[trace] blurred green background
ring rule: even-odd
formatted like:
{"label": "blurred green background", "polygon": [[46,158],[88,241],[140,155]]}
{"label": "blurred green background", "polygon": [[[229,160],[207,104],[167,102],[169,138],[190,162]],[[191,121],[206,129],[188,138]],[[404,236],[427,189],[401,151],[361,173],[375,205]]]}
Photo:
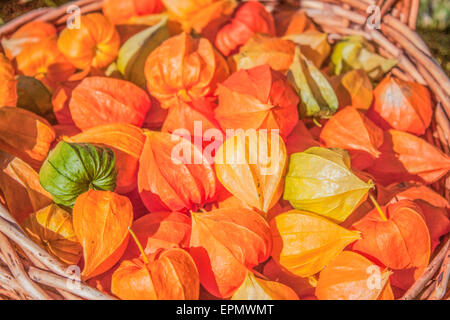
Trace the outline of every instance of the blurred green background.
{"label": "blurred green background", "polygon": [[[450,0],[421,0],[420,10],[418,22],[418,31],[430,47],[434,55],[450,76]],[[8,21],[22,14],[35,8],[47,6],[57,6],[69,1],[67,0],[0,0],[0,24]]]}

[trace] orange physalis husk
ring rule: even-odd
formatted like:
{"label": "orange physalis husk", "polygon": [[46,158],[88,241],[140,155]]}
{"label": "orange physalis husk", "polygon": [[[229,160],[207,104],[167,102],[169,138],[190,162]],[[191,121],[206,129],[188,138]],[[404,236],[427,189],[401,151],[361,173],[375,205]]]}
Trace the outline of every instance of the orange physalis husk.
{"label": "orange physalis husk", "polygon": [[278,215],[270,221],[271,232],[273,239],[273,245],[272,258],[288,272],[291,274],[302,277],[308,277],[313,275],[320,271],[342,251],[346,246],[360,238],[359,232],[347,230],[325,218],[305,211],[294,210]]}
{"label": "orange physalis husk", "polygon": [[147,82],[147,87],[150,94],[160,101],[162,108],[168,108],[180,102],[178,101],[190,102],[204,98],[211,98],[214,94],[217,84],[225,80],[229,73],[228,66],[222,56],[218,53],[207,39],[203,38],[194,38],[184,32],[165,41],[148,56],[145,67],[145,75]]}
{"label": "orange physalis husk", "polygon": [[299,298],[301,298],[314,295],[315,289],[312,285],[308,278],[304,278],[293,275],[286,272],[271,258],[264,266],[263,275],[269,279],[284,284],[293,289]]}
{"label": "orange physalis husk", "polygon": [[200,280],[203,287],[215,296],[223,298],[231,297],[242,284],[249,270],[266,260],[270,256],[271,246],[270,230],[266,221],[257,213],[251,210],[234,208],[232,209],[222,209],[201,213],[192,213],[192,230],[190,242],[190,252],[195,261],[200,274]]}
{"label": "orange physalis husk", "polygon": [[[132,229],[138,240],[145,248],[145,252],[148,254],[156,253],[160,249],[183,248],[188,248],[191,231],[191,219],[188,215],[177,212],[155,212],[143,216],[135,221],[132,226]],[[134,257],[139,256],[140,253],[137,245],[134,241],[130,241],[126,251],[125,256],[130,257]]]}
{"label": "orange physalis husk", "polygon": [[295,52],[295,45],[293,41],[272,37],[265,34],[258,33],[248,40],[246,44],[240,48],[239,53],[233,56],[232,58],[236,64],[237,69],[250,69],[267,63],[272,69],[286,74],[292,64]]}
{"label": "orange physalis husk", "polygon": [[17,102],[17,81],[15,77],[15,72],[13,67],[9,60],[0,52],[0,107],[7,106],[15,107]]}
{"label": "orange physalis husk", "polygon": [[240,46],[245,44],[255,33],[265,33],[275,37],[276,32],[273,17],[267,10],[264,5],[257,1],[251,1],[243,4],[237,8],[230,22],[224,25],[218,32],[216,36],[215,45],[223,55],[228,56],[238,50]]}
{"label": "orange physalis husk", "polygon": [[316,295],[319,300],[394,300],[394,296],[391,289],[389,279],[391,272],[387,270],[383,270],[378,266],[358,253],[347,251],[343,251],[340,255],[333,260],[320,274],[316,290]]}
{"label": "orange physalis husk", "polygon": [[243,283],[233,295],[231,300],[299,300],[298,296],[291,288],[284,284],[274,281],[267,280],[259,278],[249,271]]}
{"label": "orange physalis husk", "polygon": [[193,210],[214,199],[217,191],[217,182],[213,168],[203,154],[201,149],[182,137],[167,133],[150,131],[145,133],[146,137],[143,151],[141,155],[138,176],[138,187],[142,200],[150,212],[167,210],[178,211],[184,211]]}
{"label": "orange physalis husk", "polygon": [[82,254],[82,248],[74,232],[71,215],[66,211],[55,204],[52,204],[32,214],[23,222],[22,227],[26,233],[33,241],[66,264],[73,265],[78,263]]}
{"label": "orange physalis husk", "polygon": [[393,184],[385,188],[377,188],[377,200],[380,204],[384,205],[391,201],[391,199],[401,200],[405,199],[410,200],[421,200],[425,201],[431,205],[435,207],[450,209],[449,201],[433,190],[423,184],[410,182],[408,183],[403,182],[399,183]]}
{"label": "orange physalis husk", "polygon": [[117,270],[113,273],[111,287],[112,293],[121,299],[128,300],[198,300],[200,287],[199,280],[199,275],[194,262],[188,252],[178,248],[162,250],[147,257],[147,256],[136,259],[123,261]]}
{"label": "orange physalis husk", "polygon": [[215,111],[215,116],[223,130],[230,129],[278,129],[280,134],[284,139],[289,136],[298,121],[298,111],[297,106],[299,102],[299,98],[287,81],[286,77],[282,74],[271,69],[269,65],[265,64],[248,70],[241,70],[231,75],[227,80],[220,84],[217,91],[219,98],[219,104]]}
{"label": "orange physalis husk", "polygon": [[290,134],[286,140],[286,145],[287,153],[289,156],[295,153],[307,151],[306,150],[313,147],[317,147],[321,146],[319,142],[313,138],[310,132],[307,128],[302,120],[300,120]]}
{"label": "orange physalis husk", "polygon": [[56,87],[59,82],[67,80],[75,71],[74,67],[58,49],[56,38],[47,38],[39,41],[39,42],[30,44],[23,48],[20,54],[16,57],[17,69],[24,75],[36,77],[52,88]]}
{"label": "orange physalis husk", "polygon": [[165,6],[173,18],[180,22],[183,28],[186,32],[190,32],[192,28],[197,33],[201,33],[217,20],[221,21],[227,17],[228,15],[232,13],[236,5],[236,0],[204,0],[200,1],[194,0],[185,0],[181,1],[177,0],[162,0]]}
{"label": "orange physalis husk", "polygon": [[411,134],[405,132],[394,130],[385,131],[384,144],[380,148],[381,154],[379,158],[375,159],[374,163],[367,171],[375,177],[376,182],[386,186],[401,181],[415,181],[427,184],[433,183],[437,181],[447,174],[450,169],[450,157],[423,139]]}
{"label": "orange physalis husk", "polygon": [[7,39],[5,37],[1,39],[1,44],[5,51],[7,57],[12,60],[21,53],[23,49],[31,45],[33,45],[43,40],[50,38],[56,38],[57,34],[57,30],[52,24],[42,21],[32,21],[27,23],[21,27]]}
{"label": "orange physalis husk", "polygon": [[56,136],[52,126],[43,118],[31,112],[24,109],[13,107],[0,107],[0,149],[20,158],[29,164],[35,169],[38,169],[47,156],[51,145]]}
{"label": "orange physalis husk", "polygon": [[145,128],[152,130],[160,130],[168,114],[168,110],[161,107],[160,102],[155,98],[151,96],[150,95],[151,103],[151,109],[148,111],[142,127]]}
{"label": "orange physalis husk", "polygon": [[224,144],[217,150],[215,158],[215,167],[217,176],[222,185],[231,193],[250,207],[255,209],[262,213],[266,214],[279,200],[283,191],[284,183],[284,176],[287,166],[287,156],[285,146],[283,141],[279,135],[272,132],[270,134],[263,130],[259,130],[248,133],[241,131],[226,140]]}
{"label": "orange physalis husk", "polygon": [[362,219],[353,225],[353,228],[361,232],[362,238],[353,244],[353,250],[366,255],[378,261],[394,272],[391,278],[392,284],[406,291],[423,272],[429,263],[431,247],[430,246],[430,234],[419,207],[414,202],[407,200],[401,200],[396,203],[381,207],[376,208],[370,212]]}
{"label": "orange physalis husk", "polygon": [[119,1],[115,0],[105,0],[103,2],[102,9],[104,14],[112,23],[116,24],[120,24],[125,23],[131,18],[137,16],[141,16],[159,13],[163,10],[163,5],[161,0],[123,0]]}
{"label": "orange physalis husk", "polygon": [[71,115],[69,105],[72,95],[73,90],[80,84],[80,81],[67,81],[60,83],[53,93],[52,98],[53,113],[54,113],[57,120],[59,124],[64,125],[75,125]]}
{"label": "orange physalis husk", "polygon": [[110,148],[114,152],[115,156],[116,165],[118,172],[115,191],[121,194],[127,193],[133,191],[137,186],[137,176],[140,156],[144,145],[145,139],[142,129],[129,124],[119,123],[103,125],[91,128],[77,135],[70,137],[67,141],[78,143],[90,143]]}
{"label": "orange physalis husk", "polygon": [[[185,130],[187,140],[188,138],[189,140],[188,133],[190,137],[196,137],[201,139],[206,138],[208,130],[213,129],[215,134],[214,136],[217,140],[217,135],[223,136],[220,126],[214,118],[214,108],[217,106],[212,102],[206,99],[202,99],[186,103],[182,101],[170,108],[160,131],[172,133],[179,133],[180,136]],[[208,145],[211,141],[205,141]]]}
{"label": "orange physalis husk", "polygon": [[392,128],[397,130],[409,132],[418,135],[423,135],[430,124],[433,112],[430,93],[426,87],[414,82],[408,82],[388,76],[374,89],[374,102],[372,108],[368,111],[368,116],[383,129],[388,129]]}
{"label": "orange physalis husk", "polygon": [[82,133],[80,129],[74,125],[63,124],[59,124],[57,125],[53,125],[53,128],[55,132],[56,136],[56,138],[52,144],[51,149],[53,149],[59,141],[61,141],[64,137],[68,137],[78,135],[76,134]]}
{"label": "orange physalis husk", "polygon": [[306,14],[304,11],[288,10],[282,10],[276,10],[273,16],[274,18],[276,29],[276,33],[278,37],[289,35],[301,34],[307,31],[316,30],[316,28],[314,24]]}
{"label": "orange physalis husk", "polygon": [[129,238],[128,228],[131,227],[133,220],[133,209],[131,203],[128,198],[109,191],[97,191],[91,189],[77,198],[73,210],[73,226],[78,239],[83,247],[84,267],[81,276],[85,280],[101,274],[107,271],[115,265],[119,260],[127,247]]}
{"label": "orange physalis husk", "polygon": [[120,44],[120,40],[119,35],[113,24],[104,16],[98,12],[80,16],[80,27],[71,29],[67,27],[60,34],[58,40],[58,48],[76,68],[84,70],[91,67],[100,69],[108,66],[117,56]]}
{"label": "orange physalis husk", "polygon": [[39,176],[37,172],[25,162],[4,152],[0,151],[0,190],[2,194],[11,215],[20,223],[27,218],[30,214],[39,210],[47,206],[53,202],[51,196],[47,191],[43,189],[39,182]]}
{"label": "orange physalis husk", "polygon": [[352,168],[359,170],[363,170],[371,166],[374,159],[379,157],[381,153],[379,149],[383,143],[384,135],[383,131],[363,114],[354,107],[350,106],[340,111],[330,118],[321,131],[320,137],[327,147],[332,148],[341,148],[348,151],[351,159]]}
{"label": "orange physalis husk", "polygon": [[402,183],[400,184],[392,185],[387,188],[378,189],[378,200],[381,204],[394,203],[403,200],[410,200],[415,202],[420,208],[430,233],[431,245],[431,251],[433,251],[440,242],[438,238],[450,232],[450,221],[448,215],[449,204],[447,200],[431,189],[421,184],[407,183]]}
{"label": "orange physalis husk", "polygon": [[371,107],[373,100],[373,88],[369,77],[365,71],[361,69],[356,69],[343,74],[335,76],[330,78],[330,83],[334,89],[339,101],[339,105],[342,109],[350,104],[360,110],[367,110]]}
{"label": "orange physalis husk", "polygon": [[126,123],[141,127],[144,122],[147,113],[151,106],[151,101],[147,93],[142,89],[130,82],[113,78],[101,77],[88,77],[83,80],[72,92],[69,104],[70,111],[73,121],[82,131],[100,125],[115,123]]}

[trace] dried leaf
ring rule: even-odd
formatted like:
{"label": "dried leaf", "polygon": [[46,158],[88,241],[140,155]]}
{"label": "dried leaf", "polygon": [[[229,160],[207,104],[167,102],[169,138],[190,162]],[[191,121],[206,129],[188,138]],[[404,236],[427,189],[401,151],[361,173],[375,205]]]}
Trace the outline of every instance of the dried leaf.
{"label": "dried leaf", "polygon": [[356,176],[351,170],[348,156],[345,152],[317,147],[313,147],[302,153],[298,153],[291,155],[289,168],[286,178],[284,194],[284,199],[289,201],[294,208],[301,210],[305,210],[316,213],[340,222],[344,221],[366,198],[369,190],[374,186],[369,183],[366,183]]}
{"label": "dried leaf", "polygon": [[127,247],[129,238],[128,228],[131,227],[133,219],[133,211],[131,203],[127,198],[109,191],[102,191],[90,190],[78,197],[73,209],[73,226],[78,239],[83,247],[84,267],[82,274],[83,281],[106,272],[118,262]]}
{"label": "dried leaf", "polygon": [[52,96],[48,89],[42,84],[42,82],[33,77],[23,76],[19,76],[17,83],[17,107],[25,109],[30,111],[44,118],[53,124],[57,121],[53,112],[53,108],[51,100]]}
{"label": "dried leaf", "polygon": [[222,209],[204,213],[192,213],[192,231],[190,243],[190,252],[198,268],[202,286],[212,294],[218,297],[226,298],[232,296],[244,281],[248,271],[269,257],[271,248],[270,230],[266,221],[258,214],[250,210],[241,208],[242,209]]}
{"label": "dried leaf", "polygon": [[38,169],[47,156],[51,144],[55,138],[55,133],[52,127],[45,119],[40,117],[29,111],[20,108],[12,107],[0,107],[0,149],[5,151],[20,158],[29,164],[35,169]]}
{"label": "dried leaf", "polygon": [[36,212],[52,203],[51,195],[43,189],[39,182],[38,174],[33,168],[23,161],[4,152],[0,151],[0,188],[9,211],[16,220],[20,223],[32,213]]}
{"label": "dried leaf", "polygon": [[304,117],[313,117],[328,118],[335,113],[338,107],[338,101],[333,89],[328,81],[321,71],[314,66],[314,64],[303,56],[299,48],[297,47],[294,59],[287,76],[291,84],[295,89],[301,99],[300,110],[300,114]]}
{"label": "dried leaf", "polygon": [[81,257],[82,253],[82,248],[74,232],[71,215],[68,212],[54,204],[52,204],[32,214],[23,222],[22,227],[26,233],[33,241],[66,264],[71,265],[77,264]]}
{"label": "dried leaf", "polygon": [[258,131],[248,134],[241,131],[228,139],[219,149],[216,154],[215,161],[215,168],[218,179],[227,190],[250,207],[257,209],[261,212],[266,213],[277,203],[283,191],[283,178],[287,165],[287,157],[284,143],[278,135],[273,133],[269,136],[267,132]]}
{"label": "dried leaf", "polygon": [[270,221],[270,226],[273,239],[273,245],[272,258],[280,265],[291,274],[301,277],[308,277],[313,275],[320,271],[339,254],[349,244],[361,238],[358,232],[345,229],[323,217],[304,211],[293,210],[277,216]]}

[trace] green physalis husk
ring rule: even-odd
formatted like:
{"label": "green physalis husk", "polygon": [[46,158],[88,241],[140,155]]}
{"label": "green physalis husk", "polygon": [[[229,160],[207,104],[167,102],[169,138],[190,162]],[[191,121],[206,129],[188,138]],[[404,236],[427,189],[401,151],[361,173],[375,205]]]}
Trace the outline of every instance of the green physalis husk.
{"label": "green physalis husk", "polygon": [[329,118],[334,115],[338,108],[338,99],[331,85],[319,69],[309,60],[303,56],[299,47],[296,48],[294,59],[287,74],[288,80],[301,99],[300,108],[300,117]]}
{"label": "green physalis husk", "polygon": [[341,149],[329,149],[318,147],[313,147],[304,152],[291,155],[288,174],[285,180],[285,184],[284,199],[289,201],[294,208],[311,212],[324,216],[338,222],[342,222],[367,198],[368,192],[373,186],[372,182],[367,183],[363,181],[354,174],[350,167],[350,159],[347,152]]}
{"label": "green physalis husk", "polygon": [[336,76],[356,69],[363,69],[369,76],[373,80],[379,80],[397,64],[397,60],[391,59],[387,59],[375,53],[375,48],[361,36],[349,36],[344,38],[335,46],[331,56],[331,62],[330,69]]}
{"label": "green physalis husk", "polygon": [[115,156],[112,150],[84,143],[68,143],[62,140],[49,154],[42,166],[39,173],[39,179],[42,187],[50,193],[55,203],[68,207],[72,207],[79,195],[91,189],[97,190],[112,191],[115,189],[117,172],[115,164]]}

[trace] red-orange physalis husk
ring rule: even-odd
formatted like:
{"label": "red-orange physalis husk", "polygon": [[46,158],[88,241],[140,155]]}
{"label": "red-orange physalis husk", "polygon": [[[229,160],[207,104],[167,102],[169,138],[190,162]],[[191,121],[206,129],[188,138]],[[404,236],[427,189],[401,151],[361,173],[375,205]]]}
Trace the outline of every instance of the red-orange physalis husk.
{"label": "red-orange physalis husk", "polygon": [[195,210],[206,203],[213,200],[217,191],[217,182],[213,168],[204,156],[201,149],[182,137],[167,133],[150,131],[145,133],[147,138],[141,155],[138,176],[138,187],[142,200],[150,212],[159,211],[182,211]]}
{"label": "red-orange physalis husk", "polygon": [[81,81],[81,83],[73,90],[69,104],[70,112],[74,122],[82,131],[100,125],[116,123],[126,123],[141,127],[144,122],[146,115],[151,106],[151,101],[147,93],[142,89],[130,82],[113,78],[101,77],[88,77]]}
{"label": "red-orange physalis husk", "polygon": [[391,272],[387,270],[384,270],[364,257],[357,253],[349,251],[343,251],[340,255],[329,264],[320,274],[316,289],[316,295],[319,300],[394,300],[394,296],[391,288],[389,279]]}
{"label": "red-orange physalis husk", "polygon": [[267,259],[270,255],[272,242],[269,226],[263,217],[252,210],[241,208],[222,209],[201,213],[192,213],[192,230],[190,244],[190,252],[195,261],[200,274],[200,280],[203,287],[215,296],[225,298],[232,296],[244,281],[248,271]]}
{"label": "red-orange physalis husk", "polygon": [[111,287],[112,293],[124,300],[196,300],[199,296],[200,285],[198,272],[194,262],[189,253],[181,249],[175,248],[173,249],[161,250],[156,253],[144,258],[123,261],[117,270],[113,273]]}
{"label": "red-orange physalis husk", "polygon": [[330,118],[320,133],[320,137],[327,147],[332,148],[341,148],[347,150],[351,158],[352,168],[359,170],[364,170],[372,164],[374,159],[379,157],[381,153],[379,149],[383,143],[384,135],[383,131],[362,113],[354,107],[350,106],[340,111]]}
{"label": "red-orange physalis husk", "polygon": [[434,183],[447,174],[450,169],[450,157],[423,139],[411,134],[405,132],[394,130],[385,131],[384,144],[380,147],[381,155],[375,160],[373,164],[367,171],[374,176],[376,182],[386,186],[401,181],[408,181],[412,180],[428,184]]}
{"label": "red-orange physalis husk", "polygon": [[299,101],[298,97],[289,84],[285,76],[279,72],[272,70],[269,65],[265,64],[248,70],[241,70],[233,74],[218,87],[219,104],[215,111],[215,117],[220,124],[223,130],[230,129],[277,129],[281,131],[279,133],[285,140],[298,122],[298,111],[297,106]]}
{"label": "red-orange physalis husk", "polygon": [[119,1],[115,0],[104,0],[103,3],[103,13],[112,23],[117,24],[125,23],[131,18],[136,16],[140,16],[153,14],[160,13],[163,9],[163,5],[161,0],[123,0]]}
{"label": "red-orange physalis husk", "polygon": [[420,208],[413,202],[409,200],[402,200],[393,204],[389,204],[380,208],[381,212],[377,209],[372,210],[362,219],[353,225],[353,228],[361,232],[362,238],[355,242],[352,248],[356,251],[366,255],[375,259],[394,272],[391,278],[392,284],[406,291],[421,275],[428,265],[431,251],[429,230],[424,219]]}
{"label": "red-orange physalis husk", "polygon": [[150,94],[159,100],[163,108],[168,108],[179,103],[180,101],[189,102],[203,98],[211,98],[214,94],[217,84],[223,81],[229,74],[228,66],[222,56],[218,53],[207,39],[203,38],[195,38],[185,33],[181,34],[168,39],[152,52],[147,59],[145,67],[145,75],[147,82],[147,87]]}
{"label": "red-orange physalis husk", "polygon": [[423,135],[431,122],[433,111],[431,104],[431,98],[429,90],[425,87],[417,83],[404,81],[399,79],[388,76],[374,89],[374,101],[371,109],[369,109],[368,116],[383,129],[388,129],[392,128],[397,130],[404,131],[419,135]]}
{"label": "red-orange physalis husk", "polygon": [[243,4],[236,10],[230,22],[223,26],[217,33],[215,43],[216,47],[226,56],[228,56],[236,51],[240,46],[245,44],[255,33],[265,33],[275,37],[276,32],[273,17],[266,9],[264,5],[257,1],[251,1]]}

